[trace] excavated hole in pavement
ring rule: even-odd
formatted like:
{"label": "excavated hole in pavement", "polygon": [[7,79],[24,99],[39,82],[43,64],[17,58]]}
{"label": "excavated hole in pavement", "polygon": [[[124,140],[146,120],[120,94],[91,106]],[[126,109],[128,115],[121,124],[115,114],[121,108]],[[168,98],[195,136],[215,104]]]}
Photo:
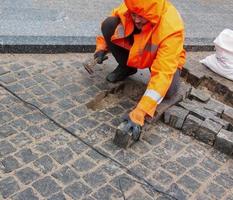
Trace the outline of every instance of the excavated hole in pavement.
{"label": "excavated hole in pavement", "polygon": [[136,81],[125,81],[125,82],[115,87],[114,87],[108,91],[104,91],[99,94],[92,100],[86,104],[87,108],[95,111],[98,110],[104,109],[112,106],[115,105],[119,104],[119,102],[126,99],[134,101],[136,103],[141,97],[145,91],[145,85]]}

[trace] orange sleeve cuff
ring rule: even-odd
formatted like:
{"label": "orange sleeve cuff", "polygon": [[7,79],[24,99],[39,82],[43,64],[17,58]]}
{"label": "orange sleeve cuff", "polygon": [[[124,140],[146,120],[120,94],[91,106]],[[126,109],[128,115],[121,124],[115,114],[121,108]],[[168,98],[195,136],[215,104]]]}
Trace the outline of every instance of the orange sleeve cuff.
{"label": "orange sleeve cuff", "polygon": [[129,113],[129,116],[131,120],[135,123],[140,125],[141,126],[145,125],[144,124],[144,119],[146,115],[146,113],[142,110],[138,108],[135,108],[134,110]]}

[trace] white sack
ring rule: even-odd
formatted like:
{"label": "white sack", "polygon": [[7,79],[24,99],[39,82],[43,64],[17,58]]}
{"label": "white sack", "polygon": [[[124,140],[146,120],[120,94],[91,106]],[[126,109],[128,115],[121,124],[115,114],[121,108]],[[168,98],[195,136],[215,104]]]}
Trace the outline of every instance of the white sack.
{"label": "white sack", "polygon": [[231,80],[233,80],[233,31],[229,29],[224,29],[214,41],[216,52],[215,54],[211,55],[200,61],[202,63],[208,67],[210,69],[220,75]]}

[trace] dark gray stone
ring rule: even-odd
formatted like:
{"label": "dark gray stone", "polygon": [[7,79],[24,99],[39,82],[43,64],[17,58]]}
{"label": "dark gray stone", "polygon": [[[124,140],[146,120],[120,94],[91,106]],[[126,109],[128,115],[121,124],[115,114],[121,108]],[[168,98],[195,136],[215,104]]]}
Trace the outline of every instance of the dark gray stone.
{"label": "dark gray stone", "polygon": [[[88,151],[87,154],[89,156],[98,163],[99,162],[106,160],[106,159],[107,158],[94,150],[92,149]],[[97,147],[97,150],[103,154],[105,155],[109,155],[109,154],[100,148]]]}
{"label": "dark gray stone", "polygon": [[217,136],[216,141],[215,139],[214,147],[222,152],[226,153],[227,154],[232,155],[233,153],[233,132],[222,129],[221,129]]}
{"label": "dark gray stone", "polygon": [[39,123],[45,119],[45,118],[42,114],[38,112],[33,112],[35,113],[25,115],[24,118],[25,119],[30,122],[34,124],[37,123]]}
{"label": "dark gray stone", "polygon": [[23,105],[17,105],[12,107],[8,110],[11,112],[15,115],[17,116],[21,116],[26,114],[31,111],[26,107]]}
{"label": "dark gray stone", "polygon": [[54,150],[55,148],[51,142],[50,141],[46,141],[41,143],[40,143],[37,145],[36,145],[35,149],[43,153],[48,153]]}
{"label": "dark gray stone", "polygon": [[195,136],[195,135],[198,131],[199,128],[203,122],[202,120],[190,114],[189,114],[185,120],[182,128],[183,133],[187,135],[194,136]]}
{"label": "dark gray stone", "polygon": [[12,126],[18,130],[21,131],[27,128],[27,124],[25,120],[21,119],[17,119],[15,120],[10,123],[11,125]]}
{"label": "dark gray stone", "polygon": [[38,158],[36,157],[38,157],[36,153],[33,153],[31,149],[27,148],[25,148],[21,150],[15,155],[18,157],[25,163],[28,163],[36,159]]}
{"label": "dark gray stone", "polygon": [[92,190],[86,185],[81,182],[77,182],[73,183],[73,184],[69,186],[64,189],[64,192],[72,198],[75,199],[80,199],[86,196],[91,193]]}
{"label": "dark gray stone", "polygon": [[59,89],[52,92],[52,94],[56,97],[60,99],[68,97],[67,96],[68,92],[62,89]]}
{"label": "dark gray stone", "polygon": [[11,64],[9,67],[11,70],[15,72],[16,71],[18,71],[25,68],[21,65],[17,63],[13,63],[15,64]]}
{"label": "dark gray stone", "polygon": [[146,167],[151,170],[156,170],[162,163],[162,161],[154,156],[155,155],[150,154],[148,155],[147,155],[142,158],[141,157],[140,163]]}
{"label": "dark gray stone", "polygon": [[222,173],[216,177],[215,180],[218,184],[229,190],[231,190],[233,187],[233,178],[227,174],[223,173]]}
{"label": "dark gray stone", "polygon": [[185,172],[186,170],[187,169],[178,163],[173,161],[170,161],[162,165],[163,168],[169,172],[177,176],[179,176]]}
{"label": "dark gray stone", "polygon": [[77,107],[71,110],[71,113],[78,117],[79,118],[85,117],[88,113],[88,110],[86,106],[81,106]]}
{"label": "dark gray stone", "polygon": [[153,175],[153,179],[154,179],[158,182],[164,185],[169,185],[173,180],[172,176],[171,176],[166,172],[163,170],[157,170],[155,174]]}
{"label": "dark gray stone", "polygon": [[13,119],[12,115],[8,112],[0,112],[0,123],[1,125],[12,120],[13,120]]}
{"label": "dark gray stone", "polygon": [[27,188],[27,189],[19,193],[13,197],[13,200],[39,200],[39,199],[33,191],[32,188]]}
{"label": "dark gray stone", "polygon": [[94,163],[90,161],[90,159],[83,157],[80,158],[73,163],[72,165],[76,170],[78,172],[82,172],[87,171],[95,167],[95,164]]}
{"label": "dark gray stone", "polygon": [[170,107],[169,109],[165,111],[164,116],[164,121],[165,123],[170,125],[175,128],[181,129],[183,125],[183,123],[185,119],[189,112],[189,111],[186,110],[180,107],[174,106]]}
{"label": "dark gray stone", "polygon": [[112,117],[112,115],[107,112],[103,111],[98,111],[94,113],[90,116],[92,117],[96,120],[101,122],[105,122],[109,121]]}
{"label": "dark gray stone", "polygon": [[69,184],[73,182],[73,181],[78,179],[80,178],[70,167],[66,166],[64,166],[64,167],[52,174],[52,176],[60,181],[64,184]]}
{"label": "dark gray stone", "polygon": [[39,98],[40,99],[38,100],[44,104],[51,104],[55,102],[56,100],[57,99],[49,94],[46,94],[44,95],[43,96]]}
{"label": "dark gray stone", "polygon": [[120,190],[120,187],[123,191],[124,192],[128,191],[135,186],[135,181],[129,176],[125,174],[120,174],[122,175],[119,175],[112,179],[112,181],[110,182],[112,186],[113,186],[119,190]]}
{"label": "dark gray stone", "polygon": [[224,110],[225,105],[222,103],[218,101],[211,98],[204,107],[205,108],[208,110],[214,111],[214,112],[218,113],[218,116],[221,116]]}
{"label": "dark gray stone", "polygon": [[89,88],[84,91],[86,94],[94,96],[98,94],[99,90],[97,87],[93,86],[89,87],[87,87]]}
{"label": "dark gray stone", "polygon": [[153,134],[144,134],[146,135],[142,138],[151,145],[153,146],[157,146],[162,140],[162,138],[157,135]]}
{"label": "dark gray stone", "polygon": [[168,191],[167,190],[168,194],[169,194],[176,198],[176,199],[183,200],[188,200],[189,198],[189,194],[182,189],[175,183],[173,183],[170,187]]}
{"label": "dark gray stone", "polygon": [[209,119],[215,122],[220,124],[221,126],[222,124],[223,129],[229,130],[230,126],[230,123],[223,119],[215,116],[214,116],[210,118]]}
{"label": "dark gray stone", "polygon": [[86,128],[84,129],[92,129],[98,125],[100,123],[95,120],[88,118],[83,118],[79,120],[78,119],[78,123],[82,126]]}
{"label": "dark gray stone", "polygon": [[81,104],[84,103],[86,103],[91,100],[92,96],[87,94],[80,94],[82,95],[77,95],[72,97],[74,100]]}
{"label": "dark gray stone", "polygon": [[5,84],[9,84],[17,81],[17,79],[11,74],[5,74],[7,75],[0,76],[0,82],[3,82]]}
{"label": "dark gray stone", "polygon": [[119,151],[115,156],[115,158],[123,164],[128,166],[129,165],[133,162],[138,158],[138,156],[132,152],[128,151],[122,149],[122,150]]}
{"label": "dark gray stone", "polygon": [[190,177],[186,175],[185,175],[179,179],[177,183],[182,185],[184,187],[188,189],[189,191],[193,193],[198,190],[199,186],[200,188],[200,183],[197,182],[197,181]]}
{"label": "dark gray stone", "polygon": [[22,169],[17,172],[16,171],[16,175],[18,178],[22,183],[27,185],[28,184],[36,180],[40,176],[39,173],[36,172],[32,169],[28,167],[27,167],[23,169]]}
{"label": "dark gray stone", "polygon": [[81,87],[79,85],[75,84],[71,84],[64,87],[64,89],[68,91],[68,93],[73,95],[81,92]]}
{"label": "dark gray stone", "polygon": [[18,93],[22,92],[24,89],[24,87],[18,83],[13,83],[12,85],[8,86],[8,89],[13,92]]}
{"label": "dark gray stone", "polygon": [[49,198],[47,199],[50,200],[66,200],[66,198],[63,193],[59,192],[61,193],[55,194]]}
{"label": "dark gray stone", "polygon": [[105,109],[111,114],[114,116],[119,115],[125,112],[124,111],[120,106],[115,106]]}
{"label": "dark gray stone", "polygon": [[24,131],[27,133],[29,133],[27,134],[33,137],[33,138],[38,139],[44,136],[45,136],[45,131],[44,131],[38,126],[30,126]]}
{"label": "dark gray stone", "polygon": [[68,112],[65,112],[61,114],[57,117],[58,122],[59,122],[65,125],[74,121],[75,119],[73,115]]}
{"label": "dark gray stone", "polygon": [[223,113],[222,118],[229,122],[233,125],[233,108],[229,106],[226,106],[225,104],[225,108]]}
{"label": "dark gray stone", "polygon": [[43,130],[44,129],[52,132],[60,128],[57,126],[57,125],[50,121],[46,122],[42,125]]}
{"label": "dark gray stone", "polygon": [[67,144],[69,142],[69,138],[66,136],[62,134],[57,134],[53,136],[50,138],[50,140],[53,144],[54,145],[56,146],[63,145]]}
{"label": "dark gray stone", "polygon": [[221,199],[224,195],[225,191],[224,188],[214,183],[210,183],[207,187],[205,191],[206,194],[211,197],[217,199]]}
{"label": "dark gray stone", "polygon": [[197,163],[200,158],[196,157],[196,156],[189,152],[186,152],[184,153],[176,159],[179,163],[188,168],[193,166]]}
{"label": "dark gray stone", "polygon": [[210,177],[211,174],[210,173],[206,171],[202,168],[198,166],[196,166],[190,170],[189,173],[191,176],[195,178],[201,182],[205,181],[206,180]]}
{"label": "dark gray stone", "polygon": [[97,199],[95,200],[104,200],[102,199],[109,200],[116,199],[122,197],[122,195],[119,191],[115,190],[112,186],[108,185],[105,185],[105,186],[101,188],[96,192],[95,192],[93,196]]}
{"label": "dark gray stone", "polygon": [[19,83],[22,84],[25,88],[29,88],[34,86],[38,83],[36,81],[30,78],[26,78],[28,79],[20,80]]}
{"label": "dark gray stone", "polygon": [[103,185],[106,181],[106,177],[100,170],[96,170],[96,171],[86,174],[83,178],[86,182],[87,184],[93,188],[97,188],[99,186]]}
{"label": "dark gray stone", "polygon": [[9,125],[3,125],[5,126],[1,126],[0,129],[0,138],[6,138],[12,135],[17,133],[18,132]]}
{"label": "dark gray stone", "polygon": [[52,82],[48,82],[50,83],[43,83],[42,86],[46,91],[50,92],[54,90],[58,89],[58,86]]}
{"label": "dark gray stone", "polygon": [[195,137],[199,140],[211,145],[213,145],[217,135],[221,129],[222,127],[221,125],[217,123],[212,121],[213,120],[206,119],[201,125],[199,129],[196,133]]}
{"label": "dark gray stone", "polygon": [[62,148],[58,148],[55,152],[53,152],[50,154],[58,163],[63,164],[64,164],[73,158],[73,154],[71,150],[68,148],[60,147]]}
{"label": "dark gray stone", "polygon": [[41,171],[45,174],[51,171],[54,167],[53,160],[47,155],[46,155],[42,157],[33,162],[34,165],[40,169],[40,171]]}
{"label": "dark gray stone", "polygon": [[140,164],[137,164],[131,167],[130,168],[131,171],[141,177],[146,177],[150,175],[151,173],[151,171],[147,168]]}
{"label": "dark gray stone", "polygon": [[0,141],[0,158],[11,153],[15,152],[16,150],[10,143],[4,140],[5,141]]}
{"label": "dark gray stone", "polygon": [[70,143],[69,144],[70,148],[76,153],[79,155],[79,154],[88,149],[88,146],[86,145],[82,142],[78,140],[76,140]]}
{"label": "dark gray stone", "polygon": [[69,99],[62,99],[62,100],[58,102],[58,106],[63,110],[67,110],[75,106],[75,104]]}
{"label": "dark gray stone", "polygon": [[216,170],[220,168],[220,164],[219,164],[213,160],[209,158],[205,158],[200,164],[205,170],[207,170],[212,173],[216,171]]}
{"label": "dark gray stone", "polygon": [[37,181],[32,184],[32,185],[43,197],[47,197],[59,191],[60,189],[60,188],[57,184],[51,177],[48,176],[44,177],[44,178]]}
{"label": "dark gray stone", "polygon": [[11,172],[20,167],[20,165],[16,159],[14,157],[10,156],[5,158],[1,161],[1,165],[2,164],[4,173],[8,173]]}
{"label": "dark gray stone", "polygon": [[33,91],[31,92],[37,96],[40,96],[46,94],[46,89],[45,91],[42,87],[38,86],[34,86],[31,90]]}
{"label": "dark gray stone", "polygon": [[19,190],[19,187],[16,181],[13,177],[7,177],[7,178],[0,180],[0,194],[1,194],[3,198],[7,198],[15,193]]}
{"label": "dark gray stone", "polygon": [[199,89],[195,89],[197,88],[192,87],[189,97],[192,98],[194,98],[203,102],[207,102],[210,98],[210,95],[206,93],[207,92]]}

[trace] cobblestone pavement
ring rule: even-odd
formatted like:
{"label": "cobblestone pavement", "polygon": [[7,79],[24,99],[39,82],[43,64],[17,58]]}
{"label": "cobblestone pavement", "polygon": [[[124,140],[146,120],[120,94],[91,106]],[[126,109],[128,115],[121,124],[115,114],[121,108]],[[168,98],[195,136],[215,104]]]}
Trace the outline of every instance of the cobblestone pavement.
{"label": "cobblestone pavement", "polygon": [[[145,134],[142,140],[127,150],[120,149],[112,144],[112,140],[120,117],[134,106],[137,99],[129,89],[128,92],[114,92],[110,88],[115,86],[107,84],[103,77],[110,71],[114,64],[112,60],[106,62],[105,66],[97,66],[96,73],[90,77],[82,67],[81,63],[89,54],[26,55],[2,55],[0,57],[0,81],[22,98],[38,106],[51,117],[101,151],[117,160],[138,175],[143,177],[156,187],[179,199],[203,200],[216,199],[233,200],[233,160],[209,146],[183,134],[179,131],[159,122],[144,127]],[[155,192],[150,188],[140,184],[136,178],[131,176],[114,162],[100,155],[50,121],[36,109],[28,107],[1,87],[0,90],[0,192],[3,199],[24,200],[46,199],[53,200],[71,199],[96,200],[118,199],[139,200],[151,200],[155,199],[164,200],[169,198]],[[134,81],[130,80],[126,83],[137,87]],[[97,94],[98,100],[90,102]],[[105,90],[111,91],[106,94]]]}

